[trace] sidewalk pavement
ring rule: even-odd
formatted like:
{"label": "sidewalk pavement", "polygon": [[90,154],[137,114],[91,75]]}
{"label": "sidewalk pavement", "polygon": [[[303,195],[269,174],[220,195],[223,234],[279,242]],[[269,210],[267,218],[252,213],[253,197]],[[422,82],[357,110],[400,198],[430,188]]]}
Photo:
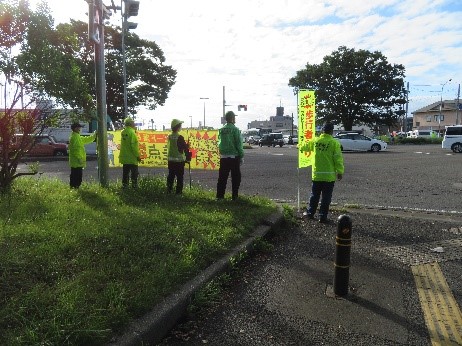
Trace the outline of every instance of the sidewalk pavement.
{"label": "sidewalk pavement", "polygon": [[[295,228],[280,230],[270,237],[275,249],[267,256],[254,256],[241,275],[243,279],[236,283],[213,310],[206,314],[195,316],[184,324],[175,326],[177,330],[189,329],[188,333],[172,333],[166,338],[168,331],[183,315],[192,293],[207,280],[226,269],[229,256],[218,262],[156,308],[145,318],[132,325],[126,335],[115,341],[115,345],[155,344],[170,345],[413,345],[462,345],[462,315],[460,309],[462,302],[462,215],[399,210],[353,209],[330,213],[331,224],[321,224],[314,220],[303,220]],[[353,224],[351,256],[351,265],[349,269],[348,294],[343,297],[335,297],[332,287],[334,273],[336,221],[341,214],[350,216]],[[282,215],[277,213],[244,244],[232,253],[249,247],[255,237],[264,236],[281,227]],[[179,339],[174,335],[188,335]]]}

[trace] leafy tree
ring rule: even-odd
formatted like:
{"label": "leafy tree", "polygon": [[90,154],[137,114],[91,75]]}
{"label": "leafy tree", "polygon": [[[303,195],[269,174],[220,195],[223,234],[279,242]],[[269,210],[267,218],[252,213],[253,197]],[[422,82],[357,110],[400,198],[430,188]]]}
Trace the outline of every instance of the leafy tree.
{"label": "leafy tree", "polygon": [[[85,114],[88,119],[95,116],[95,79],[94,46],[87,39],[87,23],[71,20],[70,23],[60,24],[55,29],[46,2],[41,3],[35,12],[30,11],[27,0],[6,0],[1,5],[15,11],[23,17],[16,15],[14,21],[9,21],[10,27],[2,22],[2,42],[11,39],[11,33],[17,31],[22,33],[14,36],[14,44],[20,43],[20,53],[15,57],[14,62],[9,68],[20,74],[23,81],[32,86],[35,90],[55,99],[57,103],[70,106],[76,111]],[[125,37],[126,52],[127,100],[129,114],[134,114],[137,107],[142,106],[152,109],[164,104],[171,88],[175,82],[176,72],[171,66],[165,65],[165,58],[162,51],[155,42],[142,39],[135,34],[128,32]],[[108,114],[115,120],[124,118],[124,112],[121,33],[121,27],[105,26],[106,100]],[[6,67],[2,66],[2,70],[6,72]]]}
{"label": "leafy tree", "polygon": [[[57,78],[47,78],[58,81],[56,84],[43,84],[45,89],[50,95],[64,99],[72,106],[82,106],[89,105],[86,90],[92,95],[96,95],[95,83],[94,46],[87,39],[87,23],[71,20],[72,22],[58,25],[55,31],[47,32],[47,44],[51,46],[53,51],[58,50],[66,53],[60,66],[64,66],[64,72],[60,69],[54,72],[55,77],[61,76],[61,80]],[[154,109],[159,105],[163,105],[168,97],[168,93],[175,82],[176,72],[171,66],[165,65],[165,58],[162,51],[155,42],[144,40],[132,33],[127,33],[125,38],[126,50],[127,102],[129,114],[135,114],[137,106],[145,106],[150,109]],[[108,114],[115,120],[124,119],[124,101],[122,65],[121,29],[118,27],[106,26],[105,33],[106,100]],[[38,63],[43,55],[43,43],[35,42],[32,46],[29,42],[29,49],[23,51],[21,67],[32,77],[39,70]],[[75,74],[80,76],[80,86],[65,81],[71,66]],[[50,74],[46,69],[42,69],[43,82]]]}
{"label": "leafy tree", "polygon": [[[170,66],[165,64],[165,58],[161,49],[156,43],[148,40],[142,39],[134,33],[129,32],[125,34],[126,57],[127,98],[128,114],[135,114],[135,109],[140,106],[144,106],[151,110],[155,109],[158,105],[164,105],[168,97],[168,94],[175,82],[176,76],[176,71]],[[117,119],[124,118],[123,97],[123,80],[122,69],[123,59],[121,42],[122,40],[121,32],[119,27],[106,27],[106,74],[108,114]]]}
{"label": "leafy tree", "polygon": [[27,30],[21,45],[21,52],[16,58],[21,77],[38,92],[53,98],[62,105],[67,105],[86,114],[94,114],[95,104],[91,87],[94,83],[94,78],[90,83],[81,72],[80,62],[72,53],[80,47],[74,32],[56,31],[46,3],[42,3],[37,8],[37,12],[30,12],[27,24]]}
{"label": "leafy tree", "polygon": [[305,69],[296,72],[296,76],[289,79],[289,85],[296,89],[314,89],[316,93],[316,108],[317,118],[322,121],[330,121],[336,124],[341,123],[345,130],[351,130],[353,125],[365,124],[373,127],[381,125],[391,126],[395,124],[403,113],[405,98],[404,78],[405,68],[398,64],[391,65],[382,53],[351,49],[341,46],[329,56],[325,56],[321,64],[307,64]]}
{"label": "leafy tree", "polygon": [[0,69],[5,76],[5,80],[8,80],[16,74],[17,68],[15,61],[11,53],[13,48],[21,43],[25,34],[26,28],[26,24],[29,13],[28,14],[27,2],[21,0],[16,6],[6,3],[0,3]]}

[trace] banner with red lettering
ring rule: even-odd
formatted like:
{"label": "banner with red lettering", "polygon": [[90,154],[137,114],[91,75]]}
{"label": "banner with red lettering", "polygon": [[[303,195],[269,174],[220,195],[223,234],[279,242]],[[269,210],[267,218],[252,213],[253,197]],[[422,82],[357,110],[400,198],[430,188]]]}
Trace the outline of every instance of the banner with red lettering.
{"label": "banner with red lettering", "polygon": [[[315,138],[315,94],[313,90],[299,90],[298,95],[298,134],[299,138],[298,142],[299,147],[303,146],[307,142]],[[299,150],[298,158],[299,163],[298,167],[300,168],[307,167],[312,165],[313,156],[313,152],[300,152]]]}
{"label": "banner with red lettering", "polygon": [[[190,165],[191,169],[218,170],[220,158],[218,147],[218,130],[209,130],[209,131],[189,129],[179,131],[188,144],[192,153],[192,159]],[[142,160],[139,165],[146,167],[163,167],[167,168],[168,164],[167,155],[167,145],[168,135],[172,132],[164,131],[138,130],[137,135],[139,141],[140,153]],[[119,154],[121,139],[121,131],[108,131],[108,149],[109,165],[113,167],[122,165],[119,162]]]}

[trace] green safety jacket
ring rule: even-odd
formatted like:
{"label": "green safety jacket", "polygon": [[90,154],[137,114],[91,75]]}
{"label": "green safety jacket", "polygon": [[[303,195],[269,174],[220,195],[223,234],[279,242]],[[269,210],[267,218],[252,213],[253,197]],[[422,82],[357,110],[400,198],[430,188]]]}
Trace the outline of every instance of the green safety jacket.
{"label": "green safety jacket", "polygon": [[140,160],[139,142],[136,133],[135,129],[131,127],[126,127],[121,133],[121,141],[119,157],[119,162],[122,164],[132,164],[137,165]]}
{"label": "green safety jacket", "polygon": [[314,152],[314,160],[312,166],[312,181],[334,182],[337,178],[337,174],[344,174],[344,166],[340,143],[328,134],[324,133],[319,137],[317,137],[301,146],[300,149],[303,152]]}
{"label": "green safety jacket", "polygon": [[244,156],[243,145],[240,131],[233,123],[228,123],[219,130],[218,139],[218,143],[220,155],[225,156],[233,156],[241,158],[245,157]]}
{"label": "green safety jacket", "polygon": [[167,146],[168,154],[167,152],[168,161],[173,162],[185,162],[186,158],[186,151],[188,150],[188,146],[185,141],[183,136],[178,134],[178,132],[172,132],[168,137],[168,142]]}
{"label": "green safety jacket", "polygon": [[73,131],[70,136],[69,139],[68,154],[69,152],[69,166],[72,168],[82,168],[86,167],[86,153],[84,145],[88,144],[94,141],[96,137],[96,132],[89,136],[82,136],[77,132]]}

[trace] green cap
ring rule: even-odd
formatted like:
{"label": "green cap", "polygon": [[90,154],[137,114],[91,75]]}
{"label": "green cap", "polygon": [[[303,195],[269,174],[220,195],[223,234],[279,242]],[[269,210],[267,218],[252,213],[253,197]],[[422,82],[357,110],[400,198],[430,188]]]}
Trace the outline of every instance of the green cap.
{"label": "green cap", "polygon": [[178,119],[173,119],[171,122],[171,129],[173,129],[177,126],[185,122]]}
{"label": "green cap", "polygon": [[124,119],[124,122],[125,126],[134,126],[134,124],[135,124],[133,119],[129,117],[128,117]]}

